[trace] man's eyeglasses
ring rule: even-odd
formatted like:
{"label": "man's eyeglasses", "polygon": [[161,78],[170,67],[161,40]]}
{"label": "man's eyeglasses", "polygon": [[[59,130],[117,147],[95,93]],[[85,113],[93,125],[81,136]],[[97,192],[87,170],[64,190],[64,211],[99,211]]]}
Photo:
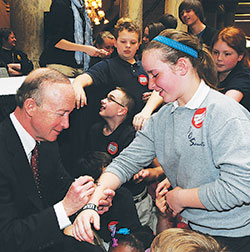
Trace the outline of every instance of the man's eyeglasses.
{"label": "man's eyeglasses", "polygon": [[126,107],[124,105],[118,102],[113,98],[111,96],[107,96],[106,98],[110,103],[111,101],[116,103],[117,104],[123,107]]}

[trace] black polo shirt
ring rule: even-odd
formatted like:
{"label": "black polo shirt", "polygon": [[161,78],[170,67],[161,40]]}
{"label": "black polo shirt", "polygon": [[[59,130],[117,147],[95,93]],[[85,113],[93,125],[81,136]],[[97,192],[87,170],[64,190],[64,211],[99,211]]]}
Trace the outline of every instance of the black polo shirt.
{"label": "black polo shirt", "polygon": [[123,60],[118,56],[113,58],[109,59],[102,60],[102,61],[92,66],[87,72],[93,79],[93,86],[98,87],[98,92],[103,93],[103,99],[107,94],[107,93],[114,89],[118,86],[123,87],[131,94],[135,97],[136,105],[135,113],[140,112],[145,105],[145,103],[142,99],[142,94],[149,91],[148,86],[148,77],[142,66],[140,60],[133,64],[128,63],[128,62]]}
{"label": "black polo shirt", "polygon": [[240,104],[250,111],[250,70],[242,64],[238,63],[226,78],[226,79],[219,83],[218,87],[220,92],[225,93],[230,90],[235,90],[239,91],[243,94],[243,98],[240,102]]}

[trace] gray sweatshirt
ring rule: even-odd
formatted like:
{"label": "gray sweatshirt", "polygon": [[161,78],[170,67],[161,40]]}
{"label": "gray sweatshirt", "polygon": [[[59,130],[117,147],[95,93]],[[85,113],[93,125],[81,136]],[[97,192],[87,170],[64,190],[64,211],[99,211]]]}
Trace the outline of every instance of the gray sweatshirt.
{"label": "gray sweatshirt", "polygon": [[135,140],[105,169],[117,175],[123,183],[140,170],[150,164],[156,156],[173,187],[192,188],[198,187],[199,198],[206,209],[187,208],[180,214],[189,221],[192,229],[215,236],[240,237],[250,235],[250,127],[250,115],[247,110],[234,100],[210,88],[202,81],[198,90],[185,107],[178,107],[176,102],[165,105],[155,114],[150,118],[141,131],[137,132]]}

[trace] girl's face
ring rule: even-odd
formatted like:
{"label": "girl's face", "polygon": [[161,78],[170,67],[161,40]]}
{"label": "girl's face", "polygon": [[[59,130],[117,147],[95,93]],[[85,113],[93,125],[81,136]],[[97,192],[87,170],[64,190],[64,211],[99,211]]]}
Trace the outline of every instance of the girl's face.
{"label": "girl's face", "polygon": [[134,63],[134,57],[139,47],[139,38],[137,33],[133,31],[134,32],[129,32],[128,30],[124,30],[120,32],[119,33],[117,40],[114,44],[120,57],[121,58],[126,61],[130,63]]}
{"label": "girl's face", "polygon": [[181,19],[183,22],[184,23],[189,26],[194,24],[194,22],[195,24],[198,19],[199,21],[199,19],[195,12],[191,9],[189,10],[183,10],[181,14]]}
{"label": "girl's face", "polygon": [[243,56],[238,54],[237,51],[232,48],[225,42],[220,39],[214,44],[212,51],[212,54],[216,64],[218,72],[221,73],[226,73],[230,71],[235,67],[238,62],[242,60]]}
{"label": "girl's face", "polygon": [[164,99],[165,102],[172,102],[178,99],[181,99],[183,89],[179,81],[178,82],[178,77],[175,71],[175,66],[166,63],[161,60],[162,51],[159,49],[151,49],[143,52],[142,62],[143,66],[149,77],[149,89],[153,89],[158,92],[160,96]]}

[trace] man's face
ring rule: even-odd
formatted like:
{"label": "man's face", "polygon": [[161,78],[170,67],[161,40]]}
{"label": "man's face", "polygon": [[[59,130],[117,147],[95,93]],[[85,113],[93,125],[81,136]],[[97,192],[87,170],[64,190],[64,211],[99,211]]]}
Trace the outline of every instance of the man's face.
{"label": "man's face", "polygon": [[31,125],[33,133],[34,138],[39,141],[55,141],[62,130],[69,128],[69,116],[70,112],[74,109],[75,103],[75,95],[72,86],[68,84],[55,84],[51,85],[47,85],[43,88],[42,95],[43,98],[40,106],[36,106],[36,111],[33,115],[31,119]]}

